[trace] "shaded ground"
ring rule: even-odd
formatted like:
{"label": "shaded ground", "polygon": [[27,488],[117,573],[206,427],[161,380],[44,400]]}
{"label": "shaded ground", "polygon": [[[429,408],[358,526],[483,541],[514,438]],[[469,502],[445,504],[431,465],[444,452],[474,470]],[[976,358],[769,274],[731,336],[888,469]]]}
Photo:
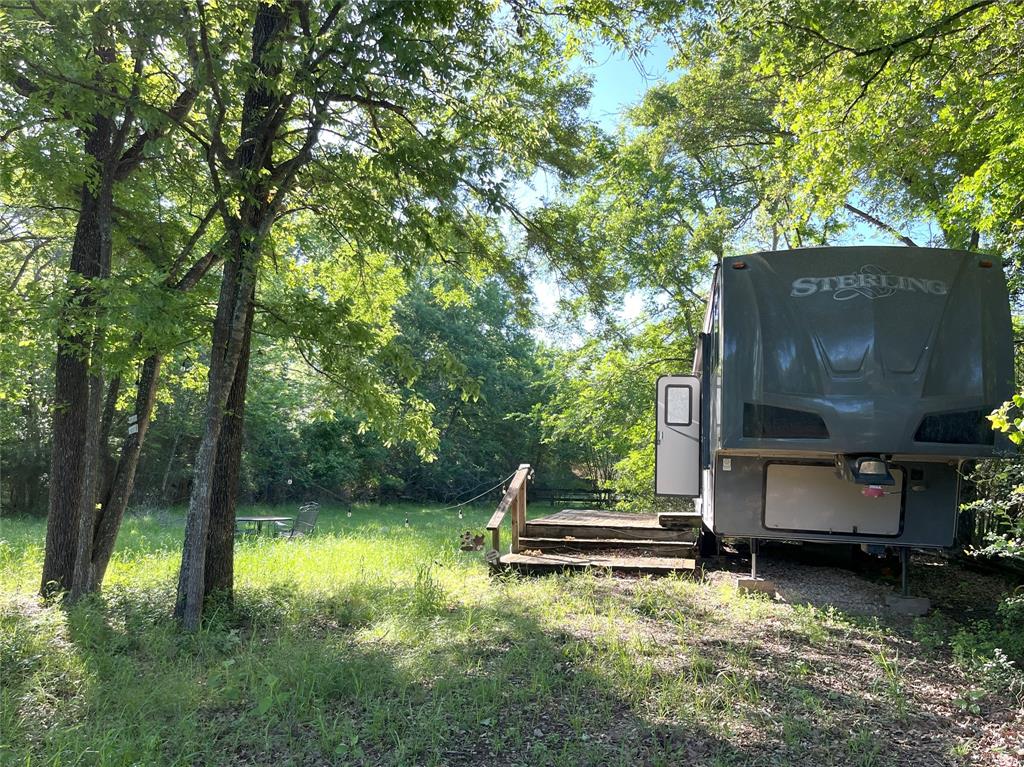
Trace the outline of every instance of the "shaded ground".
{"label": "shaded ground", "polygon": [[964,609],[990,603],[1006,586],[997,579],[921,563],[915,590],[931,597],[940,610],[926,619],[897,618],[878,608],[887,586],[846,571],[767,558],[763,571],[778,581],[786,602],[736,594],[723,571],[701,578],[629,579],[590,574],[535,577],[489,576],[478,555],[457,551],[458,532],[482,527],[488,510],[473,511],[464,521],[429,509],[358,509],[350,519],[340,510],[325,510],[322,534],[306,541],[248,541],[238,544],[236,604],[210,610],[203,632],[183,638],[169,620],[181,518],[130,519],[103,600],[69,612],[40,607],[31,595],[40,565],[41,523],[3,521],[0,547],[0,760],[3,764],[586,765],[1018,765],[1024,757],[1021,708],[1009,682],[1001,686],[966,669],[958,643]]}
{"label": "shaded ground", "polygon": [[[770,580],[777,586],[778,600],[791,604],[808,604],[821,608],[833,607],[852,615],[875,616],[898,620],[900,616],[885,605],[885,597],[899,589],[899,563],[893,559],[881,560],[867,557],[856,559],[839,555],[829,558],[827,546],[821,554],[805,555],[798,546],[777,544],[760,558],[758,575]],[[911,595],[928,597],[934,609],[963,618],[992,615],[1002,596],[1016,585],[1010,575],[986,574],[966,568],[939,554],[915,552],[911,563],[909,589]],[[708,579],[716,583],[727,583],[736,574],[749,572],[749,556],[734,553],[705,560]]]}

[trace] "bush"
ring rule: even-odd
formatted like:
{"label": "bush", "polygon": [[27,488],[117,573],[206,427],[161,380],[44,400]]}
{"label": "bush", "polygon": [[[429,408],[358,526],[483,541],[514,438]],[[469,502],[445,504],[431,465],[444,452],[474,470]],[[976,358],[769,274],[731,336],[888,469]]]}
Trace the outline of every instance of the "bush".
{"label": "bush", "polygon": [[1019,707],[1024,708],[1024,618],[1024,593],[1018,593],[1006,599],[998,606],[996,621],[982,620],[957,631],[952,640],[951,647],[958,662],[978,675],[980,683],[991,691],[1005,691],[1013,695]]}

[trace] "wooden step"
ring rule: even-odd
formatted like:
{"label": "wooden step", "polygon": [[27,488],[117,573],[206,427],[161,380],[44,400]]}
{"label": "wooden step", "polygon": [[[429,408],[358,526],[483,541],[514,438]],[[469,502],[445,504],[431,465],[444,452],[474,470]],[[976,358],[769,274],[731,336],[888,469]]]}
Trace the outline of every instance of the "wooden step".
{"label": "wooden step", "polygon": [[640,550],[647,554],[658,556],[683,557],[692,556],[695,546],[695,541],[682,540],[625,539],[619,538],[532,537],[520,536],[519,541],[520,551],[531,550],[540,550],[544,552],[563,552],[567,553],[601,551],[629,551]]}
{"label": "wooden step", "polygon": [[676,541],[692,539],[692,533],[687,530],[671,530],[660,526],[655,516],[651,515],[650,524],[640,525],[636,524],[622,525],[612,523],[608,524],[583,524],[552,519],[527,520],[523,534],[528,537],[551,538],[608,539]]}
{"label": "wooden step", "polygon": [[687,543],[693,543],[696,539],[695,531],[688,529],[669,529],[656,524],[650,527],[627,527],[607,525],[584,524],[557,524],[543,520],[537,522],[527,519],[523,534],[527,538],[573,538],[578,540],[587,539],[612,539],[616,541],[673,541]]}
{"label": "wooden step", "polygon": [[523,554],[504,554],[499,558],[500,565],[522,572],[535,572],[539,573],[592,568],[609,569],[614,572],[640,574],[666,575],[675,572],[693,572],[697,566],[694,558],[630,556],[615,556],[596,552],[592,555],[557,553],[535,555]]}
{"label": "wooden step", "polygon": [[664,512],[657,515],[658,521],[661,526],[667,529],[700,529],[702,524],[702,518],[699,513],[687,512]]}

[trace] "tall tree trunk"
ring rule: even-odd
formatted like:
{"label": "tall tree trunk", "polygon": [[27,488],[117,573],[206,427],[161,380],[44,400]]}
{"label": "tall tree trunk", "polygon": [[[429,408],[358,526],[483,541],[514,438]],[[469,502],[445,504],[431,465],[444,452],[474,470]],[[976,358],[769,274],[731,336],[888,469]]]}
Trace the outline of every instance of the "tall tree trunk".
{"label": "tall tree trunk", "polygon": [[[174,613],[186,631],[197,630],[200,621],[205,590],[206,551],[210,525],[210,504],[227,401],[233,387],[246,334],[251,322],[252,303],[262,246],[272,218],[271,193],[264,170],[269,170],[278,124],[275,119],[283,118],[279,91],[274,87],[281,68],[280,61],[267,54],[284,31],[288,20],[285,11],[280,5],[260,2],[253,23],[251,60],[255,69],[255,75],[245,94],[242,108],[240,141],[235,162],[241,187],[237,224],[229,234],[229,260],[225,263],[214,328],[203,436],[196,457]],[[277,197],[284,196],[286,189],[277,189]]]}
{"label": "tall tree trunk", "polygon": [[83,183],[79,214],[71,256],[70,271],[73,282],[70,295],[64,309],[57,342],[53,428],[50,475],[50,498],[41,591],[45,597],[72,589],[76,562],[80,552],[79,539],[82,509],[95,503],[94,484],[85,473],[93,451],[98,449],[98,428],[90,432],[90,419],[99,419],[99,404],[90,407],[90,359],[87,350],[96,351],[96,308],[91,283],[109,270],[111,241],[113,184],[109,161],[113,124],[108,118],[97,115],[86,142],[86,150],[99,166],[99,180],[95,184]]}
{"label": "tall tree trunk", "polygon": [[116,375],[108,386],[103,406],[102,417],[99,434],[100,456],[101,463],[99,469],[97,493],[102,505],[105,501],[109,493],[116,469],[117,462],[110,450],[110,438],[116,413],[116,405],[121,389],[122,380],[120,375]]}
{"label": "tall tree trunk", "polygon": [[[71,588],[68,597],[71,602],[77,601],[89,591],[92,553],[92,532],[97,513],[96,504],[102,459],[101,455],[100,440],[104,383],[101,375],[92,372],[89,377],[89,388],[85,448],[82,458],[83,479],[79,505],[78,520],[77,547]],[[93,351],[98,352],[102,341],[102,334],[98,334]]]}
{"label": "tall tree trunk", "polygon": [[207,539],[209,534],[210,508],[219,444],[227,403],[237,370],[246,328],[252,308],[250,299],[255,281],[260,242],[246,241],[235,235],[235,255],[226,263],[214,328],[203,436],[196,456],[178,585],[175,614],[187,631],[198,628],[205,590],[204,585]]}
{"label": "tall tree trunk", "polygon": [[244,430],[244,414],[251,341],[251,331],[254,313],[250,311],[236,371],[224,416],[217,455],[210,505],[210,520],[205,561],[204,596],[220,593],[230,599],[233,587],[233,565],[235,512],[240,476]]}
{"label": "tall tree trunk", "polygon": [[[114,461],[104,448],[102,453],[101,482],[99,495],[102,500],[92,530],[93,549],[89,569],[88,590],[96,592],[100,589],[134,485],[136,471],[154,408],[163,353],[158,351],[150,354],[142,363],[139,372],[134,410],[118,460]],[[216,244],[209,252],[193,263],[184,275],[170,274],[165,287],[185,293],[194,288],[218,259],[221,251]],[[107,446],[120,380],[116,379],[110,385],[104,410],[100,440],[101,446]],[[171,462],[181,434],[176,432]],[[197,239],[205,228],[203,223],[193,236]],[[166,490],[167,476],[165,472],[164,485]]]}

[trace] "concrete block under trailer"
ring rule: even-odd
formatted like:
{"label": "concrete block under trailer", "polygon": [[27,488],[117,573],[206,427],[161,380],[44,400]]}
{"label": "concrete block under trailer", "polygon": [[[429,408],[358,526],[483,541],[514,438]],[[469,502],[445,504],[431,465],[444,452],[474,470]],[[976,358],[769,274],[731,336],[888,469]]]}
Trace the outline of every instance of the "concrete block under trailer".
{"label": "concrete block under trailer", "polygon": [[1000,261],[988,255],[941,249],[896,247],[804,248],[725,258],[714,276],[692,376],[665,376],[657,382],[656,493],[694,498],[707,532],[753,539],[776,539],[834,542],[902,547],[943,547],[953,544],[959,501],[960,468],[964,461],[995,456],[1010,450],[1004,436],[993,433],[985,416],[1013,394],[1013,351],[1009,299]]}

